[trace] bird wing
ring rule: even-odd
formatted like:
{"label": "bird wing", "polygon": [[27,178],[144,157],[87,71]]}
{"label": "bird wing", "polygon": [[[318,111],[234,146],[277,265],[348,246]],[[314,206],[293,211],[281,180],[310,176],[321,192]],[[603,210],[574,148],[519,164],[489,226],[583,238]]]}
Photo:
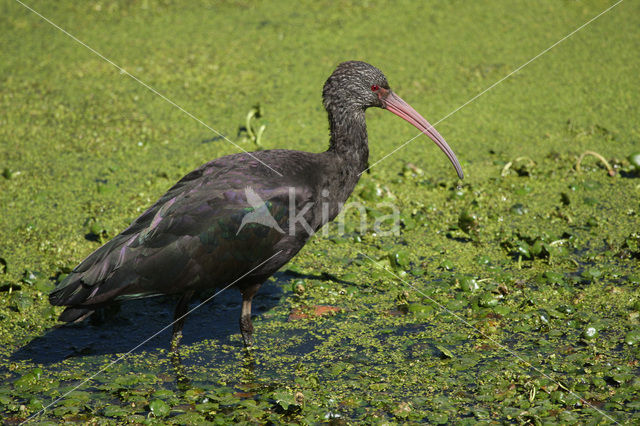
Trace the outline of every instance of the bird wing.
{"label": "bird wing", "polygon": [[[63,280],[49,296],[53,305],[75,305],[86,306],[103,304],[115,298],[133,298],[182,292],[191,287],[204,288],[215,288],[232,282],[275,254],[279,243],[288,238],[300,239],[281,232],[288,229],[290,203],[288,187],[284,181],[272,178],[267,186],[263,176],[250,175],[243,167],[230,167],[220,159],[205,165],[184,177],[119,235],[92,253]],[[243,217],[256,209],[254,194],[262,200],[279,228],[258,222],[246,223],[239,233]],[[312,188],[296,187],[294,206],[304,206],[313,200]],[[301,242],[285,263],[305,242]],[[253,189],[249,196],[246,187]]]}

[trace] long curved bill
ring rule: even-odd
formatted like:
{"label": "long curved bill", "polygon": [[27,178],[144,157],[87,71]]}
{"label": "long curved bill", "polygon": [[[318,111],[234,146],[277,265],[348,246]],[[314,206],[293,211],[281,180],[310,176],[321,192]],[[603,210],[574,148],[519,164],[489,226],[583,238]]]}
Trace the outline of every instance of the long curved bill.
{"label": "long curved bill", "polygon": [[433,126],[407,103],[398,96],[393,91],[389,90],[386,98],[381,98],[383,103],[383,107],[398,116],[402,118],[413,125],[430,138],[447,156],[456,170],[458,177],[463,180],[464,175],[460,164],[455,154],[444,139]]}

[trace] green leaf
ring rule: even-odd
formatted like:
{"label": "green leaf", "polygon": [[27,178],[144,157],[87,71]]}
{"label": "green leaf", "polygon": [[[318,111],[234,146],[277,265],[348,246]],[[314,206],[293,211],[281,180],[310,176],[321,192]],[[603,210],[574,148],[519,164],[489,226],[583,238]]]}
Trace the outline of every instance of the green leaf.
{"label": "green leaf", "polygon": [[153,399],[149,404],[149,408],[152,413],[157,417],[166,417],[170,413],[171,409],[167,403],[162,400],[158,399]]}
{"label": "green leaf", "polygon": [[120,406],[116,405],[107,405],[103,410],[103,415],[107,417],[123,417],[131,413],[126,409]]}
{"label": "green leaf", "polygon": [[282,407],[285,411],[288,410],[289,406],[293,405],[297,405],[293,393],[290,391],[282,390],[284,391],[278,391],[273,393],[273,397],[276,401],[276,403]]}

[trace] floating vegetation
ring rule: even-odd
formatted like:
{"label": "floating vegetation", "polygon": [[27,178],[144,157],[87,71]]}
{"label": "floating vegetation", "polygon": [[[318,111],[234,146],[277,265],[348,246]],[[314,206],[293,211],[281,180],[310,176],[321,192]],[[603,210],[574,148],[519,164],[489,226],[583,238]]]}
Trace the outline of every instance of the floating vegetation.
{"label": "floating vegetation", "polygon": [[592,151],[586,151],[579,156],[575,167],[577,172],[580,173],[582,172],[581,167],[582,162],[585,156],[592,156],[598,159],[606,168],[608,172],[609,176],[615,176],[615,171],[609,163],[603,156],[596,152]]}
{"label": "floating vegetation", "polygon": [[519,176],[531,176],[536,164],[531,158],[525,156],[521,156],[512,161],[507,162],[502,169],[501,174],[502,178],[506,176],[511,172],[515,172]]}
{"label": "floating vegetation", "polygon": [[263,149],[262,142],[262,136],[266,128],[266,124],[262,124],[258,127],[256,127],[256,120],[262,118],[263,114],[263,109],[259,103],[252,107],[250,111],[247,114],[245,120],[245,125],[239,129],[239,136],[242,136],[241,142],[251,142],[257,150]]}
{"label": "floating vegetation", "polygon": [[[58,327],[59,308],[48,305],[50,288],[101,243],[125,228],[186,172],[213,158],[237,151],[219,135],[201,144],[209,131],[132,80],[119,78],[112,67],[14,2],[3,8],[3,41],[8,50],[0,66],[0,416],[5,424],[399,424],[640,424],[640,156],[638,149],[637,41],[640,37],[638,2],[625,2],[540,59],[478,99],[436,126],[460,157],[467,178],[460,183],[436,149],[415,139],[363,175],[350,200],[364,204],[369,224],[389,213],[376,204],[389,201],[399,208],[399,232],[385,235],[361,228],[358,210],[347,213],[343,232],[315,235],[290,265],[263,286],[253,301],[256,349],[244,352],[238,330],[239,296],[230,290],[194,311],[185,328],[181,364],[168,357],[169,336],[162,333],[127,355],[129,351],[170,323],[175,300],[159,298],[124,302],[82,323]],[[318,80],[340,59],[370,51],[372,64],[384,60],[379,37],[367,37],[384,27],[406,29],[383,35],[398,66],[387,65],[394,86],[436,119],[507,75],[526,55],[518,45],[539,46],[544,29],[569,30],[602,11],[602,2],[479,2],[439,2],[437,8],[410,1],[397,8],[377,2],[333,2],[330,7],[305,2],[277,7],[268,2],[210,4],[206,2],[109,2],[38,2],[38,11],[115,61],[220,132],[232,136],[242,121],[243,149],[265,147],[264,107],[269,107],[269,146],[319,152],[327,142],[326,118],[319,104]],[[414,135],[406,123],[370,119],[369,145],[371,165]],[[584,153],[587,149],[606,158],[616,177],[599,157]],[[246,111],[256,98],[263,104]],[[484,31],[493,24],[503,32]]]}

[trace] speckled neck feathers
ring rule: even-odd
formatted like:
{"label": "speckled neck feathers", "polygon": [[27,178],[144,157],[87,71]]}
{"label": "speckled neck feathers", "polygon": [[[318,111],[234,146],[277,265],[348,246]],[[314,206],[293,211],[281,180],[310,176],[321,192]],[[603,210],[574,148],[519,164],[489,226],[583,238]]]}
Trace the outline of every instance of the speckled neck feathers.
{"label": "speckled neck feathers", "polygon": [[370,90],[372,83],[388,87],[386,79],[380,70],[368,64],[358,61],[350,61],[340,64],[324,85],[323,92],[323,103],[328,115],[330,126],[330,144],[329,151],[349,163],[351,169],[355,172],[355,176],[359,176],[368,166],[368,157],[369,153],[365,117],[365,110],[369,107],[374,106],[381,107],[379,100]]}
{"label": "speckled neck feathers", "polygon": [[346,113],[343,111],[328,111],[330,126],[330,143],[329,150],[337,155],[350,164],[353,169],[358,175],[368,167],[368,158],[369,154],[368,143],[364,109],[350,113]]}

